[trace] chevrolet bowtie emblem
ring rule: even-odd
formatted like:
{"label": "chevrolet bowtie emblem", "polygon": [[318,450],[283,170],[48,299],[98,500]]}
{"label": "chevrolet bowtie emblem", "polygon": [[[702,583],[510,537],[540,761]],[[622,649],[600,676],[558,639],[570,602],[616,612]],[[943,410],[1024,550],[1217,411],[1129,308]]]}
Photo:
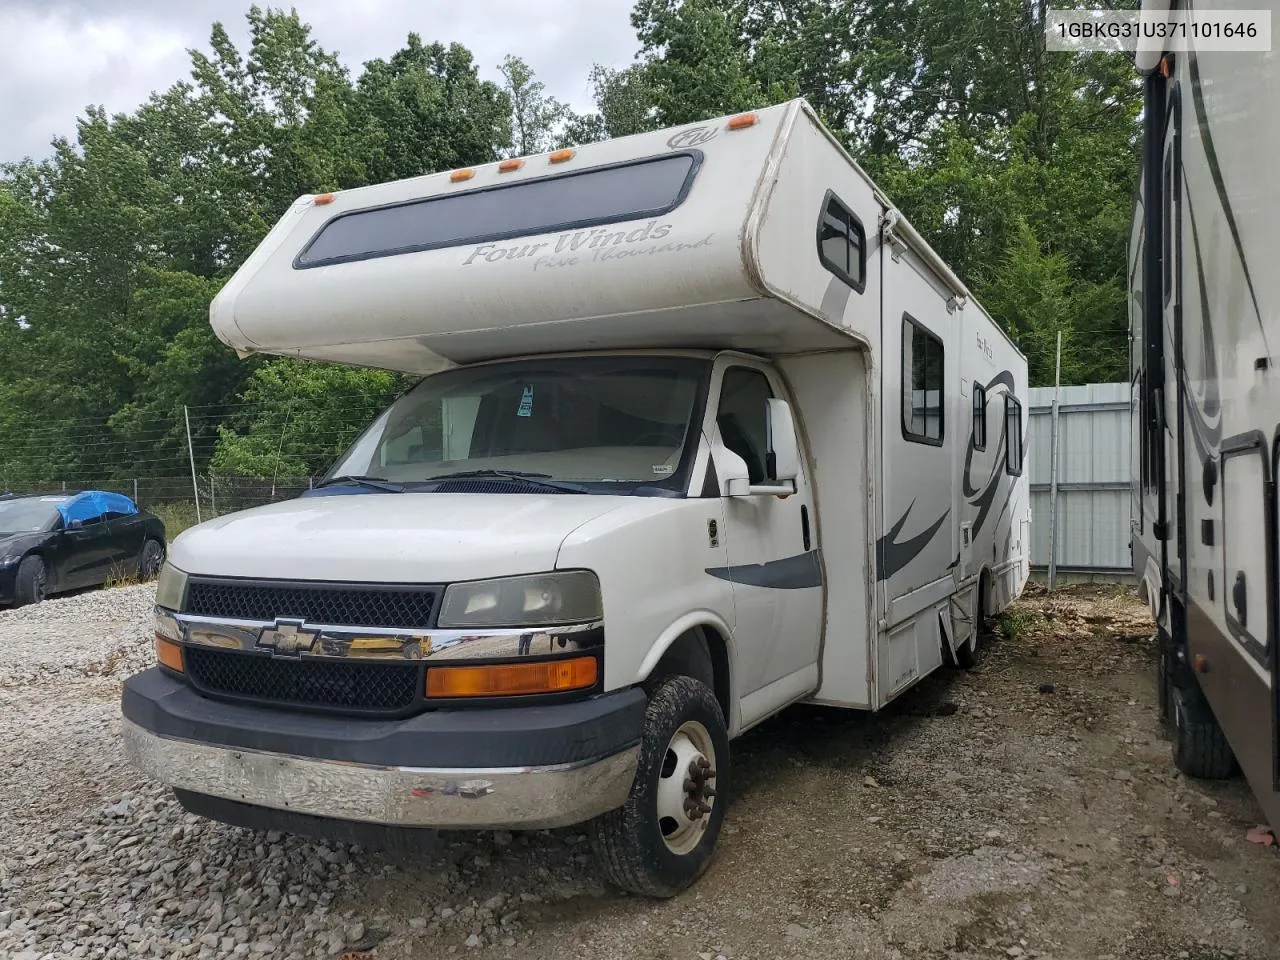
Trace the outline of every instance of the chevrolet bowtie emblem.
{"label": "chevrolet bowtie emblem", "polygon": [[271,649],[276,656],[296,656],[302,652],[310,650],[318,637],[319,632],[305,627],[303,621],[291,620],[276,620],[273,627],[263,628],[257,642],[257,647]]}

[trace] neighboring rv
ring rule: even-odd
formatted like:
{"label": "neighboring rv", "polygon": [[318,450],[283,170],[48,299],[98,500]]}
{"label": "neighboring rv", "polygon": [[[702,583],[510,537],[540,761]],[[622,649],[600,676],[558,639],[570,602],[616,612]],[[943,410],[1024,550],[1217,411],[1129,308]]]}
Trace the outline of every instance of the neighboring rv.
{"label": "neighboring rv", "polygon": [[[1280,247],[1280,189],[1273,161],[1280,149],[1280,64],[1272,53],[1140,50],[1137,59],[1146,88],[1143,175],[1135,212],[1129,256],[1133,416],[1133,566],[1156,617],[1160,642],[1161,711],[1172,727],[1175,765],[1190,776],[1223,778],[1242,768],[1272,825],[1280,828],[1280,713],[1277,706],[1277,563],[1276,478],[1280,446],[1280,274],[1272,261]],[[1167,3],[1144,4],[1144,16],[1166,17]]]}
{"label": "neighboring rv", "polygon": [[352,823],[413,827],[549,827],[587,821],[604,873],[620,886],[652,896],[676,894],[708,865],[731,792],[729,740],[797,700],[875,711],[947,661],[972,663],[984,620],[1017,598],[1028,575],[1030,504],[1025,464],[1026,360],[800,100],[752,113],[535,156],[298,200],[213,302],[212,326],[237,351],[294,355],[429,375],[371,424],[312,495],[205,522],[175,540],[157,592],[157,667],[129,679],[123,693],[124,731],[130,755],[197,813],[234,823],[352,836]]}

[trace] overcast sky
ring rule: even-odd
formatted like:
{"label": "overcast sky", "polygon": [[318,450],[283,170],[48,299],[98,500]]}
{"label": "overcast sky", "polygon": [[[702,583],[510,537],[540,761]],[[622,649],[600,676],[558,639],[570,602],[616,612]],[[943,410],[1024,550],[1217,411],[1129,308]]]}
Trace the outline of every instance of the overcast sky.
{"label": "overcast sky", "polygon": [[[47,155],[52,136],[74,134],[75,120],[89,104],[103,104],[110,113],[130,111],[155,91],[189,76],[188,47],[207,49],[210,26],[216,19],[225,23],[242,53],[248,42],[243,19],[251,0],[0,0],[0,161]],[[425,41],[461,42],[472,50],[484,78],[497,79],[496,67],[507,52],[523,57],[546,84],[550,93],[582,110],[591,104],[586,75],[594,62],[618,67],[630,61],[638,46],[628,18],[633,0],[293,0],[259,0],[260,6],[295,6],[321,46],[338,52],[355,77],[366,60],[388,56],[401,47],[409,31],[417,31]]]}

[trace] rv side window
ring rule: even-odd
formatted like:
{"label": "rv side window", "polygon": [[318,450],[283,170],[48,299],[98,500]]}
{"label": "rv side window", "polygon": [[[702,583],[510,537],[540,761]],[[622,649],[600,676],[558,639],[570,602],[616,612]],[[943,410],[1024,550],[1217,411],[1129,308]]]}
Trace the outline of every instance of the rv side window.
{"label": "rv side window", "polygon": [[[595,168],[342,214],[327,222],[295,259],[297,269],[547,233],[660,216],[681,205],[701,162],[701,153],[683,152]],[[505,257],[500,250],[480,247],[463,260],[466,265]],[[652,231],[656,236],[663,226],[652,224],[618,232],[619,238]]]}
{"label": "rv side window", "polygon": [[823,265],[859,293],[865,289],[865,269],[866,253],[865,230],[856,215],[829,190],[824,201],[818,229],[818,256]]}
{"label": "rv side window", "polygon": [[975,383],[973,387],[973,424],[972,428],[973,434],[973,446],[976,451],[985,451],[987,443],[986,414],[986,392],[985,388]]}
{"label": "rv side window", "polygon": [[940,446],[943,441],[943,418],[944,354],[942,341],[904,313],[903,326],[902,379],[903,391],[903,434],[908,441]]}
{"label": "rv side window", "polygon": [[1021,430],[1022,422],[1022,408],[1020,402],[1010,395],[1005,394],[1006,441],[1006,460],[1005,467],[1008,474],[1014,476],[1021,476],[1023,463],[1022,434]]}

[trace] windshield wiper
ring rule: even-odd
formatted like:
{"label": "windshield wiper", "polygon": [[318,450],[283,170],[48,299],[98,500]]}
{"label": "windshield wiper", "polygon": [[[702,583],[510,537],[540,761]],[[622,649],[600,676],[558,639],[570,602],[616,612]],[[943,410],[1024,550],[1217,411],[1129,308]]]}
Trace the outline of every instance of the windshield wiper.
{"label": "windshield wiper", "polygon": [[550,480],[550,474],[490,469],[464,471],[434,476],[424,482],[433,483],[440,481],[463,479],[482,479],[489,478],[502,479],[550,489],[573,493],[591,493],[589,489],[581,485]]}
{"label": "windshield wiper", "polygon": [[349,483],[362,485],[387,492],[398,493],[404,492],[405,488],[403,485],[388,481],[384,478],[360,475],[339,475],[325,480],[315,485],[320,488],[341,483]]}

